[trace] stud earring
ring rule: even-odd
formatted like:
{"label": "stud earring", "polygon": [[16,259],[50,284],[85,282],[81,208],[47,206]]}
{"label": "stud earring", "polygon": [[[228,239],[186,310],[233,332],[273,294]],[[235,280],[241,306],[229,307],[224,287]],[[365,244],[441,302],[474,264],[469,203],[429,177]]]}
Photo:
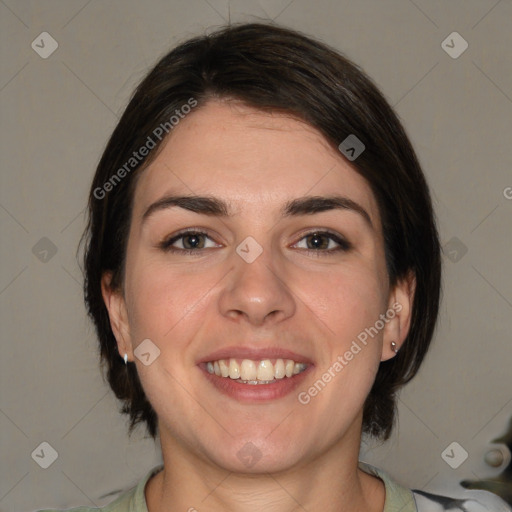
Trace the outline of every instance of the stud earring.
{"label": "stud earring", "polygon": [[123,357],[125,365],[127,365],[128,359],[128,355],[126,352],[124,355],[124,359]]}
{"label": "stud earring", "polygon": [[399,350],[399,349],[396,348],[397,346],[395,342],[393,340],[391,343],[391,348],[395,354],[397,354]]}

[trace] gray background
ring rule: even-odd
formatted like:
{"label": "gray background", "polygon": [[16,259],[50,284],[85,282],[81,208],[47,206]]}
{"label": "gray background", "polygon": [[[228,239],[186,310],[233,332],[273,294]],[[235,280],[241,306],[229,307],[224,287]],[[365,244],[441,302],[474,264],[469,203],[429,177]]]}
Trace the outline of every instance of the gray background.
{"label": "gray background", "polygon": [[[94,333],[84,313],[76,249],[84,224],[84,209],[88,187],[103,148],[135,85],[162,54],[182,40],[231,21],[270,19],[320,38],[353,58],[377,82],[402,119],[417,150],[433,192],[445,256],[444,294],[440,321],[433,348],[419,376],[400,394],[398,427],[391,441],[380,446],[363,446],[364,459],[390,471],[396,479],[409,486],[437,492],[457,491],[459,479],[492,476],[499,473],[482,462],[491,440],[503,432],[512,412],[510,335],[512,309],[511,236],[512,188],[511,157],[512,82],[511,41],[512,9],[511,1],[441,0],[330,1],[282,0],[241,1],[205,0],[139,2],[132,0],[21,1],[1,0],[0,5],[1,43],[0,99],[2,108],[0,226],[1,230],[0,323],[2,332],[0,414],[1,449],[0,502],[1,511],[28,510],[45,506],[102,505],[113,498],[107,494],[130,486],[159,461],[158,452],[140,431],[128,440],[126,425],[98,371]],[[467,460],[454,470],[441,457],[443,450],[455,440],[470,454]],[[451,57],[440,44],[456,30],[470,46],[457,59]],[[58,459],[44,470],[30,454],[44,441],[58,451]],[[58,49],[45,60],[31,47],[32,40],[42,46],[40,34],[46,30],[58,43]],[[461,40],[447,40],[453,51],[461,50]]]}

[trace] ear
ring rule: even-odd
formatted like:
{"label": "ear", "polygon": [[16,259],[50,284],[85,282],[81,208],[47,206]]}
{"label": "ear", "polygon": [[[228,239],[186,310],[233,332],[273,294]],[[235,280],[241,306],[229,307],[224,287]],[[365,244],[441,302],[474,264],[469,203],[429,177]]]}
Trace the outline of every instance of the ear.
{"label": "ear", "polygon": [[133,361],[134,357],[131,342],[127,311],[124,296],[121,290],[113,289],[111,285],[112,277],[112,272],[107,272],[102,275],[101,286],[102,294],[105,305],[108,311],[111,327],[117,342],[118,350],[122,358],[126,352],[129,361]]}
{"label": "ear", "polygon": [[[414,274],[411,270],[408,275],[400,280],[391,291],[388,300],[388,309],[386,312],[387,322],[384,329],[383,342],[381,361],[391,359],[401,347],[408,333],[410,328],[412,309],[416,285],[416,279]],[[393,347],[392,342],[397,346]]]}

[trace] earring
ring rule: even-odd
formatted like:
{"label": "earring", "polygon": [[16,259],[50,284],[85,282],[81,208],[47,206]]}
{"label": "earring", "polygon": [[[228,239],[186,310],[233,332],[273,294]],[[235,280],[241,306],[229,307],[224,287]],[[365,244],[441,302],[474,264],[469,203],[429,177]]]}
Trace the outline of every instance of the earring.
{"label": "earring", "polygon": [[126,352],[124,355],[124,359],[123,357],[125,365],[127,365],[128,359],[128,355]]}
{"label": "earring", "polygon": [[393,340],[391,343],[391,348],[394,352],[396,354],[398,353],[399,349],[396,348],[397,346],[395,342]]}

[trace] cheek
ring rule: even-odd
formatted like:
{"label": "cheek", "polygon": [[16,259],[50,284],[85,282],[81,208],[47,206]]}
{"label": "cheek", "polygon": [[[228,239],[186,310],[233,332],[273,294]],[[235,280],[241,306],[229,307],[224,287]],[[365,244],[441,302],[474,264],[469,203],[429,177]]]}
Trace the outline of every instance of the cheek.
{"label": "cheek", "polygon": [[310,387],[302,389],[299,398],[301,404],[308,403],[310,408],[318,417],[327,437],[333,425],[336,432],[344,432],[342,427],[348,419],[355,418],[362,409],[365,400],[372,386],[380,364],[382,345],[382,330],[376,336],[369,336],[366,330],[374,326],[383,310],[383,284],[377,274],[352,268],[345,271],[333,272],[324,278],[310,279],[304,284],[302,297],[307,297],[306,307],[312,312],[311,319],[317,323],[324,334],[321,338],[322,348],[316,376]]}
{"label": "cheek", "polygon": [[324,325],[329,339],[341,347],[353,339],[366,328],[373,326],[386,305],[386,284],[378,273],[362,266],[353,265],[320,275],[302,276],[298,284],[301,298],[312,312]]}
{"label": "cheek", "polygon": [[371,388],[380,363],[382,330],[375,335],[368,334],[385,308],[386,283],[381,274],[369,266],[354,264],[339,268],[323,275],[305,276],[298,283],[301,289],[301,296],[311,314],[310,319],[318,325],[323,334],[321,342],[323,345],[316,378],[312,388],[301,390],[305,393],[302,398],[313,402],[317,411],[330,410],[331,420],[336,422],[348,418],[354,417],[362,405]]}
{"label": "cheek", "polygon": [[[136,264],[131,267],[127,273],[130,277],[130,281],[126,283],[126,290],[130,328],[133,342],[137,345],[137,340],[147,338],[154,339],[156,343],[164,343],[171,338],[174,346],[182,345],[188,340],[187,330],[192,330],[200,324],[194,321],[195,317],[202,314],[208,301],[208,291],[213,288],[218,279],[215,272],[206,273],[188,272],[171,267],[164,262],[153,260],[149,258],[139,258]],[[181,336],[175,336],[178,331]]]}
{"label": "cheek", "polygon": [[[201,324],[201,320],[208,300],[207,291],[214,286],[215,280],[204,275],[176,271],[164,262],[145,257],[140,259],[128,269],[127,275],[131,277],[126,285],[128,311],[131,339],[134,349],[143,340],[149,338],[159,349],[158,356],[147,366],[136,360],[138,374],[145,392],[150,402],[160,417],[173,418],[169,423],[174,431],[178,432],[182,426],[176,411],[190,410],[190,395],[183,392],[183,387],[190,379],[190,370],[194,365],[189,356],[189,346]],[[195,410],[189,413],[195,417],[194,421],[200,421],[201,417]],[[187,384],[187,390],[193,389]]]}

